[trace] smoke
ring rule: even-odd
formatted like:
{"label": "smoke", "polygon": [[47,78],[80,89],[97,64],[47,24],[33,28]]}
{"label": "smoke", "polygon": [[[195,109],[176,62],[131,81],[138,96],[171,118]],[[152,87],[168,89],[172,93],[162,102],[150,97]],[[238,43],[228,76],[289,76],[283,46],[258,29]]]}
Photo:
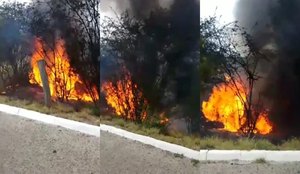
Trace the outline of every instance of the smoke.
{"label": "smoke", "polygon": [[126,9],[133,16],[137,18],[143,18],[147,17],[150,13],[152,11],[154,11],[159,8],[169,8],[172,3],[173,5],[173,0],[114,0],[116,1],[110,0],[102,0],[101,5],[101,11],[105,13],[111,13],[111,9],[115,10],[115,12],[120,13],[124,12]]}
{"label": "smoke", "polygon": [[271,9],[277,4],[277,0],[266,0],[262,1],[258,0],[239,0],[236,5],[235,14],[236,19],[239,23],[239,25],[246,28],[248,33],[250,33],[254,38],[257,44],[261,47],[265,46],[270,43],[272,38],[273,38],[272,32]]}
{"label": "smoke", "polygon": [[[139,36],[137,40],[139,44],[136,48],[134,57],[143,61],[128,60],[126,56],[123,56],[124,62],[134,78],[139,82],[138,86],[143,89],[146,98],[157,110],[171,110],[178,115],[182,116],[200,118],[199,114],[200,106],[199,95],[194,95],[200,93],[199,73],[197,67],[199,64],[199,47],[200,27],[199,23],[200,19],[200,4],[199,0],[114,0],[102,0],[102,12],[108,14],[114,10],[119,14],[127,10],[132,17],[143,21],[145,26],[144,34]],[[107,68],[108,71],[114,68]],[[154,86],[159,86],[159,90]],[[176,105],[175,111],[172,110]]]}
{"label": "smoke", "polygon": [[285,1],[287,0],[239,0],[236,7],[236,18],[243,27],[247,28],[248,32],[253,35],[255,43],[262,51],[268,45],[275,45],[275,49],[273,49],[274,56],[269,58],[271,62],[263,65],[265,69],[270,69],[269,73],[264,74],[264,84],[262,89],[271,109],[270,116],[275,124],[275,129],[282,134],[293,136],[294,135],[300,135],[300,116],[299,118],[300,110],[300,60],[300,51],[299,47],[300,43],[300,24],[298,20],[300,16],[300,1],[294,0]]}

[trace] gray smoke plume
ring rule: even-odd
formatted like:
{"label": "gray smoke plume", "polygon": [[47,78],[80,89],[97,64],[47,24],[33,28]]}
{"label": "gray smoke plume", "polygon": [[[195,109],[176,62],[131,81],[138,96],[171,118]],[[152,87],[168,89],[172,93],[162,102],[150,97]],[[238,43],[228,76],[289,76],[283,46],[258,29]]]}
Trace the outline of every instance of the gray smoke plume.
{"label": "gray smoke plume", "polygon": [[241,25],[247,28],[248,32],[253,35],[255,42],[259,48],[263,49],[266,45],[272,44],[277,46],[274,50],[276,56],[270,57],[271,62],[263,65],[270,70],[270,72],[264,76],[265,83],[263,89],[264,95],[269,103],[271,111],[270,115],[275,125],[275,129],[284,135],[292,136],[295,135],[300,135],[300,116],[299,118],[300,110],[300,47],[300,23],[298,19],[300,18],[300,1],[296,0],[240,0],[237,4],[235,13],[237,19]]}
{"label": "gray smoke plume", "polygon": [[118,13],[122,13],[126,10],[133,16],[137,18],[143,18],[147,17],[150,13],[150,12],[155,10],[161,7],[164,8],[169,8],[171,4],[172,4],[174,0],[102,0],[101,3],[101,9],[103,12],[107,12],[113,10],[114,10]]}
{"label": "gray smoke plume", "polygon": [[236,19],[239,23],[239,25],[246,28],[248,33],[249,33],[254,37],[257,44],[261,47],[265,46],[271,42],[269,41],[273,38],[272,34],[271,8],[272,9],[277,4],[277,0],[239,0],[236,5],[235,14]]}

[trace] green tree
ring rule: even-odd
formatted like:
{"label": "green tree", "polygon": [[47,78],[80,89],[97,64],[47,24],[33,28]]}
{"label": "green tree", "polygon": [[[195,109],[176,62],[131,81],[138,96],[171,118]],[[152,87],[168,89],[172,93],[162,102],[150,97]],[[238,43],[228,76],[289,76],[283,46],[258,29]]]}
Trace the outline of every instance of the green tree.
{"label": "green tree", "polygon": [[28,31],[28,22],[29,18],[28,7],[25,3],[5,3],[0,4],[0,41],[1,39],[0,48],[0,77],[4,86],[8,90],[13,90],[19,85],[27,85],[29,80],[28,81],[29,60],[27,56],[29,55],[31,48],[31,37]]}

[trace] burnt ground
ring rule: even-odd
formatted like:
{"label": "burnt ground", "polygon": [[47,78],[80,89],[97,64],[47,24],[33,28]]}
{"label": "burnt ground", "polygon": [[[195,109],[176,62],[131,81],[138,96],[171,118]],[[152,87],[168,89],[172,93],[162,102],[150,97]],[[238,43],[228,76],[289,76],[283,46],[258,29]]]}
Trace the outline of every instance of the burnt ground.
{"label": "burnt ground", "polygon": [[19,87],[12,91],[8,91],[5,95],[6,96],[19,99],[25,100],[25,99],[30,101],[43,102],[44,100],[44,96],[42,87],[41,87],[37,85],[28,85],[30,86],[23,87]]}

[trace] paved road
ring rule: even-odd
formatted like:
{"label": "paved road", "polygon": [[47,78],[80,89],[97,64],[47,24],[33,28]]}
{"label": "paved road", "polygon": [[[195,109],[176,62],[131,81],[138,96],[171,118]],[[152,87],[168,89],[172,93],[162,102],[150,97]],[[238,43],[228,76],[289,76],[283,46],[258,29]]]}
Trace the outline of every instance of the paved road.
{"label": "paved road", "polygon": [[188,159],[181,157],[175,157],[175,155],[149,146],[141,143],[131,141],[109,133],[101,132],[100,137],[100,146],[101,174],[120,174],[118,173],[127,174],[175,174],[179,173],[184,174],[201,174],[199,164],[194,165],[192,161]]}
{"label": "paved road", "polygon": [[77,132],[54,126],[42,124],[37,122],[1,113],[0,114],[0,174],[40,174],[67,174],[71,173],[86,174],[96,174],[100,173],[100,138],[85,135]]}
{"label": "paved road", "polygon": [[206,173],[213,174],[300,174],[300,163],[266,163],[262,164],[247,162],[237,162],[231,161],[233,162],[200,162],[200,167],[201,173],[206,174]]}
{"label": "paved road", "polygon": [[280,163],[262,164],[235,162],[204,162],[196,163],[191,160],[136,142],[131,141],[112,134],[101,132],[101,137],[99,138],[86,135],[62,128],[44,124],[10,115],[0,113],[0,174],[29,174],[33,173],[40,174],[67,174],[71,173],[86,174],[132,174],[136,173],[141,174],[161,174],[178,174],[207,174],[241,174],[300,174],[300,163]]}
{"label": "paved road", "polygon": [[116,174],[120,173],[125,174],[138,174],[142,173],[149,174],[169,174],[191,174],[195,173],[200,174],[270,174],[300,174],[300,163],[263,163],[261,164],[257,163],[233,161],[231,162],[206,162],[194,163],[189,159],[178,157],[174,155],[137,142],[134,142],[106,132],[101,132],[100,139],[101,137],[100,146],[101,174]]}

